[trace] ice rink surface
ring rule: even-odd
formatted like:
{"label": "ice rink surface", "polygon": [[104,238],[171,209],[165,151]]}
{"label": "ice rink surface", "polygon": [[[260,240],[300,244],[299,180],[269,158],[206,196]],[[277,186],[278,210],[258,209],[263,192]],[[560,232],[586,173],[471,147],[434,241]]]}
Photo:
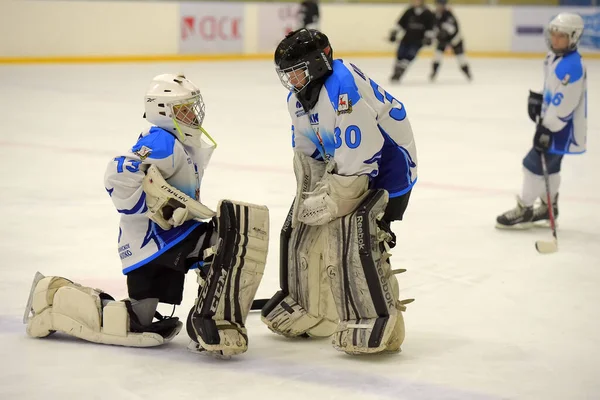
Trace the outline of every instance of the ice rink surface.
{"label": "ice rink surface", "polygon": [[[410,69],[401,85],[389,85],[392,59],[356,59],[352,61],[404,104],[415,133],[420,175],[403,222],[393,224],[399,244],[393,251],[392,266],[409,270],[399,277],[402,298],[416,298],[405,314],[407,336],[401,354],[355,358],[333,350],[328,340],[287,340],[272,334],[253,312],[247,320],[251,347],[246,354],[226,362],[188,352],[185,332],[162,348],[135,349],[96,345],[58,334],[45,339],[28,339],[21,319],[34,272],[62,276],[106,291],[119,299],[127,296],[117,250],[118,216],[102,184],[108,160],[131,147],[147,124],[142,118],[144,93],[153,75],[181,71],[200,86],[208,108],[204,126],[220,144],[205,174],[201,195],[205,204],[214,207],[221,197],[268,205],[271,215],[271,238],[267,267],[257,297],[270,297],[278,288],[278,233],[294,195],[295,185],[285,89],[281,86],[270,61],[188,63],[0,66],[0,201],[1,216],[0,344],[0,399],[8,399],[342,399],[600,399],[600,321],[597,308],[600,303],[600,117],[600,61],[588,61],[589,116],[588,153],[564,158],[563,164],[559,226],[559,253],[539,256],[533,242],[551,237],[547,228],[515,233],[495,230],[495,217],[515,205],[514,195],[520,192],[522,159],[531,144],[534,126],[525,113],[528,89],[542,89],[542,60],[472,59],[473,83],[466,83],[452,58],[446,60],[436,83],[428,83],[429,59],[420,60]],[[196,282],[189,274],[183,303],[175,314],[184,319],[195,298]]]}

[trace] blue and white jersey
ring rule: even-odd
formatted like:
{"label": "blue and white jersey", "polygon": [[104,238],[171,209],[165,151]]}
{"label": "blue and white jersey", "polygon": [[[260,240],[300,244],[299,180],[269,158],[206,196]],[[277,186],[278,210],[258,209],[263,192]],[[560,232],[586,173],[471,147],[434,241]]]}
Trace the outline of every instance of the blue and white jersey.
{"label": "blue and white jersey", "polygon": [[549,152],[555,154],[574,154],[586,152],[587,126],[587,80],[585,67],[579,52],[575,51],[562,56],[557,56],[550,51],[545,60],[545,78],[543,95],[542,124],[554,133],[552,146]]}
{"label": "blue and white jersey", "polygon": [[121,217],[118,239],[118,249],[122,264],[124,274],[142,266],[154,259],[181,241],[202,222],[191,220],[178,227],[164,230],[144,214],[148,209],[145,202],[146,196],[141,184],[149,165],[155,165],[169,184],[179,189],[196,200],[200,201],[200,187],[204,169],[209,160],[212,149],[199,149],[183,145],[172,134],[158,127],[153,127],[140,135],[136,144],[127,152],[110,160],[105,175],[105,187]]}
{"label": "blue and white jersey", "polygon": [[336,162],[334,173],[346,176],[369,175],[372,189],[382,188],[387,190],[391,198],[399,196],[409,191],[417,180],[417,156],[413,133],[403,105],[351,63],[345,63],[341,60],[334,60],[333,65],[333,73],[326,79],[314,108],[307,113],[292,92],[288,97],[288,107],[292,120],[292,144],[295,149],[316,159]]}

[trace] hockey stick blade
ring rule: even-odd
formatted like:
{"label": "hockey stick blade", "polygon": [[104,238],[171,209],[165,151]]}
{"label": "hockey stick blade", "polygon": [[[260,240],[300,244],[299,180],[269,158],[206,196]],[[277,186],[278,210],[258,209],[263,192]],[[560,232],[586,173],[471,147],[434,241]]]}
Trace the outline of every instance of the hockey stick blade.
{"label": "hockey stick blade", "polygon": [[536,241],[535,245],[538,252],[542,254],[549,254],[558,251],[558,244],[556,240],[555,239],[551,241],[546,241],[540,240]]}

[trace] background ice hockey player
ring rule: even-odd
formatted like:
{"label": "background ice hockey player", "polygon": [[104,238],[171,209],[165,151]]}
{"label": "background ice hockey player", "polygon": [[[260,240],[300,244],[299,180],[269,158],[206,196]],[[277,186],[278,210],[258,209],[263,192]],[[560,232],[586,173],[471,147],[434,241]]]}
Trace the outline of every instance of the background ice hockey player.
{"label": "background ice hockey player", "polygon": [[396,42],[399,31],[405,31],[397,50],[396,60],[393,74],[391,78],[392,81],[399,81],[412,61],[414,60],[422,46],[430,46],[434,37],[435,16],[424,3],[424,0],[412,0],[411,5],[403,14],[399,20],[396,28],[390,33],[389,42]]}
{"label": "background ice hockey player", "polygon": [[327,337],[334,333],[333,347],[350,354],[399,351],[404,338],[404,323],[402,313],[407,302],[398,301],[399,291],[395,274],[404,270],[391,270],[389,248],[395,244],[395,237],[389,227],[390,221],[401,220],[407,207],[411,190],[417,179],[416,149],[411,127],[402,104],[373,81],[355,65],[333,58],[333,51],[327,37],[319,31],[302,29],[287,35],[277,47],[274,58],[277,72],[283,85],[290,91],[287,101],[292,123],[292,140],[297,188],[296,198],[282,230],[281,241],[281,288],[262,310],[262,319],[272,331],[287,336],[304,336]]}
{"label": "background ice hockey player", "polygon": [[447,0],[436,0],[435,19],[436,17],[435,33],[437,44],[432,65],[432,71],[430,76],[431,81],[435,79],[442,61],[445,49],[451,47],[455,55],[460,68],[469,80],[471,80],[471,73],[464,52],[464,42],[460,32],[458,21],[452,12],[447,7]]}
{"label": "background ice hockey player", "polygon": [[307,0],[300,3],[300,7],[298,12],[299,26],[300,28],[313,29],[319,29],[320,16],[319,15],[319,4],[318,0]]}
{"label": "background ice hockey player", "polygon": [[[94,342],[138,347],[155,346],[170,341],[183,327],[177,318],[163,317],[156,312],[158,303],[178,305],[182,300],[185,276],[189,269],[197,267],[199,290],[195,305],[190,312],[187,329],[194,343],[193,350],[211,352],[217,355],[231,355],[244,352],[248,346],[244,322],[263,272],[268,242],[268,210],[264,207],[223,200],[219,203],[216,213],[200,203],[201,179],[216,144],[202,128],[206,108],[199,89],[182,75],[164,74],[155,77],[145,96],[145,119],[153,125],[141,134],[132,149],[110,160],[105,175],[105,187],[120,215],[118,249],[127,283],[129,299],[118,302],[100,290],[81,286],[61,277],[36,275],[27,309],[27,332],[32,337],[44,337],[56,330]],[[250,246],[253,251],[246,253],[244,246]],[[248,231],[256,234],[248,240]],[[245,281],[240,289],[239,280]]]}
{"label": "background ice hockey player", "polygon": [[[561,162],[564,154],[579,154],[586,151],[587,122],[587,82],[585,66],[577,47],[584,28],[583,20],[579,15],[570,13],[560,13],[547,25],[546,36],[550,51],[546,57],[544,64],[545,81],[542,93],[530,92],[528,103],[528,112],[531,119],[537,122],[533,147],[523,160],[524,172],[521,196],[517,198],[517,207],[497,217],[497,228],[528,229],[537,221],[547,222],[549,215],[541,162],[541,153],[545,154],[549,176],[551,199],[553,205],[554,217],[558,216],[558,196],[560,181]],[[541,206],[534,208],[534,202],[541,196]]]}

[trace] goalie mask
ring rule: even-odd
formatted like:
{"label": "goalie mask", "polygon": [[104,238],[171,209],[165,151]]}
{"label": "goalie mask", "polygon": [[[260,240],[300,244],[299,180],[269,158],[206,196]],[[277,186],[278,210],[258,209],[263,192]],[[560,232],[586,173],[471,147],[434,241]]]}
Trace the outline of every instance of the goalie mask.
{"label": "goalie mask", "polygon": [[[144,118],[153,124],[175,135],[182,143],[199,148],[216,147],[215,143],[201,126],[205,116],[205,105],[199,89],[183,75],[163,74],[155,77],[145,96],[145,111]],[[208,144],[201,139],[204,132],[212,143]]]}
{"label": "goalie mask", "polygon": [[305,28],[289,33],[279,44],[275,52],[274,58],[276,69],[282,84],[289,90],[298,93],[302,92],[310,83],[323,77],[330,74],[333,71],[332,66],[333,60],[331,47],[328,39],[326,35],[316,30]]}

